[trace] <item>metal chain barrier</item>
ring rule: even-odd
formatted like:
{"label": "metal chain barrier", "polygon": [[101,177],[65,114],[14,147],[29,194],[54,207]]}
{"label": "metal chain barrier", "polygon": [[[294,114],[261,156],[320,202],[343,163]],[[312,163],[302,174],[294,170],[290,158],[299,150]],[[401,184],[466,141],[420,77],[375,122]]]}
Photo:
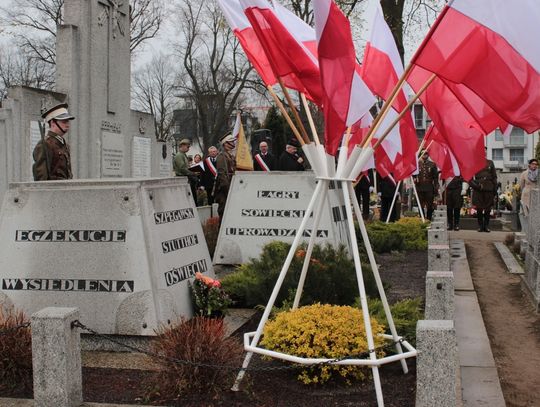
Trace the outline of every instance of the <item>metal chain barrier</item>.
{"label": "metal chain barrier", "polygon": [[289,370],[295,370],[309,367],[327,365],[332,365],[338,362],[350,359],[357,359],[369,357],[370,354],[374,352],[392,350],[397,343],[404,343],[403,337],[397,341],[390,342],[377,348],[354,355],[350,355],[311,365],[302,365],[298,364],[278,366],[250,366],[244,370],[241,366],[233,365],[223,365],[208,363],[190,361],[173,358],[120,342],[109,335],[99,333],[84,325],[78,320],[72,322],[72,328],[79,328],[96,336],[135,352],[141,353],[153,358],[160,359],[175,364],[226,370],[239,371],[237,370],[252,371],[266,371]]}
{"label": "metal chain barrier", "polygon": [[7,335],[13,332],[17,331],[21,329],[27,328],[30,326],[30,322],[28,322],[12,327],[2,330],[0,330],[0,336],[2,336]]}

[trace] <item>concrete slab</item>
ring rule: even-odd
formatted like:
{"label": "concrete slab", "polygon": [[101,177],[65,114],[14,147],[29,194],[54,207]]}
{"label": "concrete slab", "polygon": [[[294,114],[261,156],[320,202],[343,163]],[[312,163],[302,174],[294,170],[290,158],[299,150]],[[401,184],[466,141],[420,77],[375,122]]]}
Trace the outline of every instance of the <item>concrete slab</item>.
{"label": "concrete slab", "polygon": [[500,242],[494,242],[494,246],[495,246],[507,268],[509,273],[514,274],[524,274],[524,271],[508,248],[504,243]]}
{"label": "concrete slab", "polygon": [[461,367],[461,375],[462,383],[466,384],[462,389],[463,407],[506,407],[496,368],[494,367]]}
{"label": "concrete slab", "polygon": [[471,278],[470,271],[467,259],[464,241],[460,239],[456,240],[452,239],[450,242],[450,256],[451,270],[454,274],[454,279],[455,291],[474,291],[474,286]]}
{"label": "concrete slab", "polygon": [[456,311],[455,324],[458,342],[460,366],[475,367],[495,367],[495,363],[493,358],[489,341],[484,325],[476,294],[475,292],[456,292],[455,301],[455,307]]}

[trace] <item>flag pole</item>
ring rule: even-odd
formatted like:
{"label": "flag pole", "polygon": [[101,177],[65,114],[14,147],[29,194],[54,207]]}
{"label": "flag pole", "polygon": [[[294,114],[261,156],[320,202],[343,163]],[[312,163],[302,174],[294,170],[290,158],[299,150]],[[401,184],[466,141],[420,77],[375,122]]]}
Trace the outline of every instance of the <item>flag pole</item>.
{"label": "flag pole", "polygon": [[267,85],[267,89],[284,117],[285,118],[297,140],[299,141],[301,145],[304,145],[305,143],[304,139],[303,139],[295,125],[292,121],[288,113],[270,85]]}
{"label": "flag pole", "polygon": [[291,109],[296,122],[304,139],[305,143],[309,143],[310,141],[305,128],[302,122],[290,95],[287,89],[283,83],[282,79],[278,77],[278,80],[281,88],[287,101],[287,102]]}
{"label": "flag pole", "polygon": [[432,74],[432,75],[424,84],[408,103],[402,111],[390,125],[388,128],[378,140],[373,148],[375,150],[382,142],[399,122],[403,117],[403,116],[409,112],[409,110],[416,101],[425,91],[429,85],[437,78],[436,74]]}
{"label": "flag pole", "polygon": [[312,134],[316,145],[320,145],[320,141],[318,135],[309,107],[307,100],[304,93],[301,92],[300,94],[306,113]]}

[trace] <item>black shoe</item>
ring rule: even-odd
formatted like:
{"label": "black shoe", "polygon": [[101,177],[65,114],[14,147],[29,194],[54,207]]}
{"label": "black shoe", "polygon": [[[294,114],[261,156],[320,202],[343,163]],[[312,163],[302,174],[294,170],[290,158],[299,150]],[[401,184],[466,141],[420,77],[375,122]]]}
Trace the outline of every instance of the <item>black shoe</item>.
{"label": "black shoe", "polygon": [[476,230],[479,232],[484,232],[484,228],[482,227],[481,227]]}
{"label": "black shoe", "polygon": [[484,227],[484,232],[488,232],[488,233],[492,231],[490,229],[486,227],[485,229]]}
{"label": "black shoe", "polygon": [[450,225],[448,225],[447,230],[449,231],[453,230],[453,227]]}
{"label": "black shoe", "polygon": [[459,231],[460,229],[458,225],[454,226],[454,230],[453,228],[454,231]]}

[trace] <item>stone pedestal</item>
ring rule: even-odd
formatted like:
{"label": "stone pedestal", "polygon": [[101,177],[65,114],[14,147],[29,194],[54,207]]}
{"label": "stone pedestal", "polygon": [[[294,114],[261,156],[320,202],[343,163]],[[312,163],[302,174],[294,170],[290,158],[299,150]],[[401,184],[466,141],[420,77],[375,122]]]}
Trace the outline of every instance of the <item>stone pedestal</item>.
{"label": "stone pedestal", "polygon": [[438,245],[428,245],[428,271],[450,271],[450,252],[449,245],[440,244]]}
{"label": "stone pedestal", "polygon": [[453,320],[422,320],[417,323],[417,378],[416,407],[456,407],[456,372],[458,365],[457,340]]}
{"label": "stone pedestal", "polygon": [[426,278],[426,293],[425,316],[426,320],[453,320],[454,316],[454,277],[451,271],[444,272],[442,271],[428,271]]}
{"label": "stone pedestal", "polygon": [[0,301],[8,302],[30,314],[48,306],[79,307],[82,323],[102,334],[139,335],[155,335],[154,330],[161,324],[169,324],[182,315],[189,317],[193,314],[188,284],[196,272],[214,276],[211,261],[202,229],[187,180],[183,177],[161,179],[104,181],[59,181],[12,184],[5,197],[0,217]]}
{"label": "stone pedestal", "polygon": [[49,307],[35,313],[31,317],[32,340],[32,353],[34,406],[39,407],[79,407],[82,403],[82,384],[81,353],[79,331],[71,326],[72,322],[79,319],[79,314],[77,308],[59,308]]}
{"label": "stone pedestal", "polygon": [[439,229],[435,230],[432,229],[428,230],[428,244],[431,245],[447,245],[449,241],[448,238],[448,234],[447,230],[443,230]]}

